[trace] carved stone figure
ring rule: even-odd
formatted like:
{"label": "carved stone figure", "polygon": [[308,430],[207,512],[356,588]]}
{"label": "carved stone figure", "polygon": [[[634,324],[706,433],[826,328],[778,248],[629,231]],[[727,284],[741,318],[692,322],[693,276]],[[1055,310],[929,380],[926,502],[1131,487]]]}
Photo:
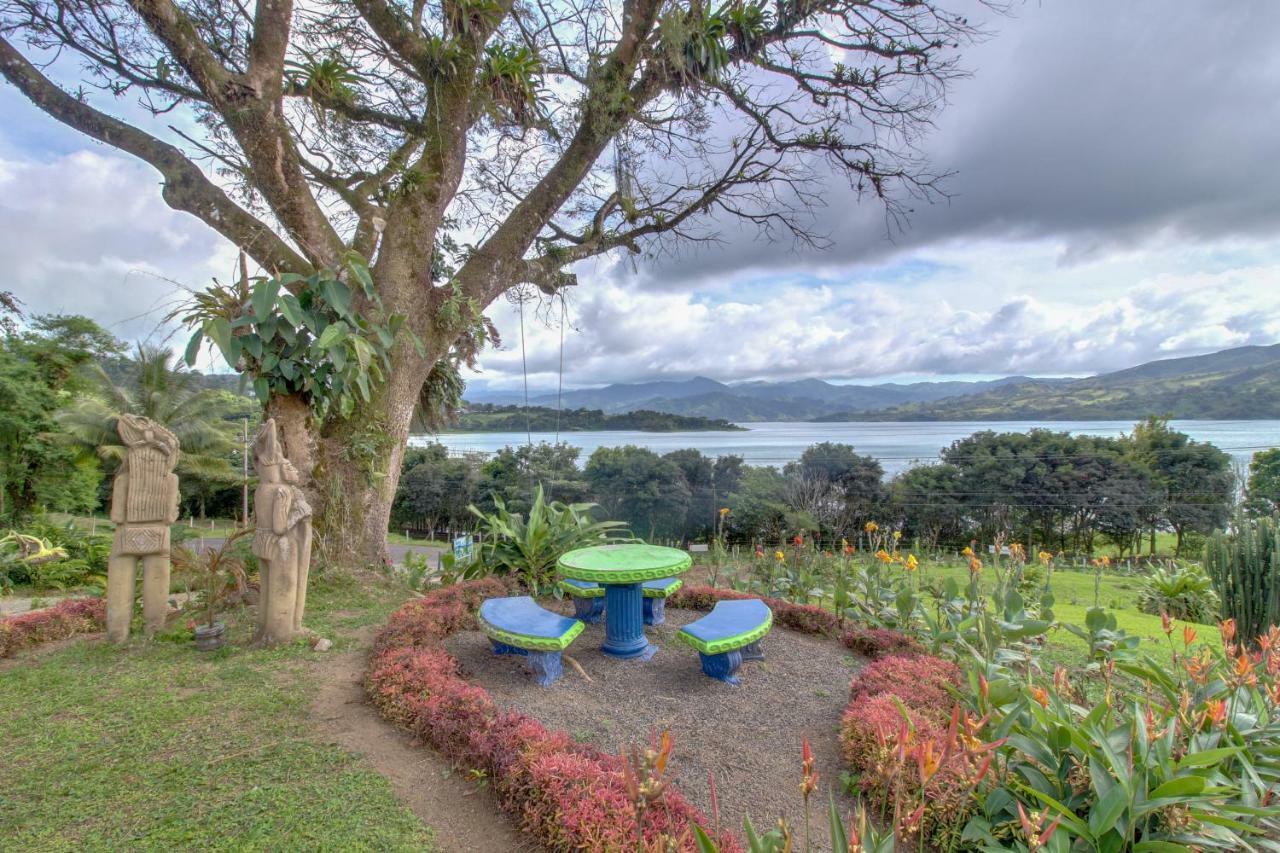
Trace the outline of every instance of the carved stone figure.
{"label": "carved stone figure", "polygon": [[163,628],[167,612],[170,575],[170,525],[178,519],[178,477],[173,472],[180,455],[178,440],[168,429],[144,417],[124,413],[118,420],[117,430],[128,451],[114,479],[110,516],[116,527],[108,568],[106,621],[108,640],[121,643],[128,639],[134,601],[137,561],[143,566],[143,607],[145,631],[148,636]]}
{"label": "carved stone figure", "polygon": [[273,418],[264,423],[255,442],[255,465],[260,481],[255,497],[256,530],[252,550],[259,561],[260,589],[258,621],[256,640],[264,644],[286,642],[301,633],[311,553],[311,509],[298,485],[298,471],[284,455]]}

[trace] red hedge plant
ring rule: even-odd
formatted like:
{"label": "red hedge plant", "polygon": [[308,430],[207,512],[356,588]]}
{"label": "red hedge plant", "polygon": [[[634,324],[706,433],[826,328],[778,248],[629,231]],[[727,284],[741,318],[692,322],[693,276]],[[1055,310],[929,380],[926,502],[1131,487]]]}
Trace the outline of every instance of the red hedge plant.
{"label": "red hedge plant", "polygon": [[85,633],[100,630],[105,626],[105,601],[99,598],[66,599],[51,607],[18,615],[0,620],[0,658],[9,657],[21,649],[47,642],[66,638],[78,633]]}

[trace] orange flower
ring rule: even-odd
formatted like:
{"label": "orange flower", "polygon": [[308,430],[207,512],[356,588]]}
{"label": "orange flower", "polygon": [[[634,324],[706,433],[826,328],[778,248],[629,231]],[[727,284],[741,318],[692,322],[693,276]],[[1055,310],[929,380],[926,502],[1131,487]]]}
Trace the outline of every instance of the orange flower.
{"label": "orange flower", "polygon": [[1166,636],[1171,635],[1173,628],[1171,618],[1167,612],[1161,612],[1161,617],[1162,629]]}
{"label": "orange flower", "polygon": [[874,521],[868,521],[864,526],[865,532],[869,534],[874,533],[878,530],[878,524]]}
{"label": "orange flower", "polygon": [[1043,687],[1037,686],[1032,688],[1032,698],[1043,707],[1047,707],[1049,700],[1049,694]]}
{"label": "orange flower", "polygon": [[1227,704],[1225,700],[1220,699],[1207,701],[1205,715],[1207,720],[1215,727],[1221,727],[1226,720],[1227,712]]}
{"label": "orange flower", "polygon": [[878,560],[885,563],[893,562],[893,557],[889,553],[882,549],[877,551],[875,555]]}
{"label": "orange flower", "polygon": [[793,537],[792,544],[796,546],[802,546],[804,541],[803,536],[799,534]]}
{"label": "orange flower", "polygon": [[1253,663],[1246,652],[1241,652],[1236,659],[1234,669],[1234,674],[1239,683],[1243,685],[1254,686],[1257,682],[1257,676],[1255,672]]}
{"label": "orange flower", "polygon": [[727,506],[719,509],[719,515],[722,519],[729,514],[730,510]]}
{"label": "orange flower", "polygon": [[983,565],[981,561],[975,557],[970,556],[968,566],[971,575],[976,575],[980,573],[983,567]]}
{"label": "orange flower", "polygon": [[1233,642],[1236,635],[1236,623],[1234,619],[1229,618],[1222,621],[1219,626],[1224,644],[1229,644]]}
{"label": "orange flower", "polygon": [[806,800],[817,787],[819,775],[815,769],[815,763],[810,745],[806,736],[802,741],[802,780],[800,786],[801,793]]}
{"label": "orange flower", "polygon": [[1197,635],[1195,629],[1189,625],[1185,625],[1183,631],[1184,646],[1190,646],[1195,640]]}

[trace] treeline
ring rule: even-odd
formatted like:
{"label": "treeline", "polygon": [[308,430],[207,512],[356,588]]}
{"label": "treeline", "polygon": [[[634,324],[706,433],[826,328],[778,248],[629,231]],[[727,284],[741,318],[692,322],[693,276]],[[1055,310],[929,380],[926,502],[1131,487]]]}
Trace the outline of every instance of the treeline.
{"label": "treeline", "polygon": [[121,411],[144,415],[162,423],[178,436],[183,451],[178,467],[183,515],[236,517],[240,514],[242,475],[242,437],[247,417],[250,431],[256,429],[260,408],[256,402],[219,386],[219,382],[186,370],[168,348],[139,345],[131,349],[89,318],[72,315],[41,315],[25,318],[16,299],[0,291],[0,523],[14,524],[39,511],[85,514],[102,510],[109,496],[109,479],[123,453],[114,423]]}
{"label": "treeline", "polygon": [[512,405],[468,404],[466,410],[459,414],[454,430],[467,431],[519,432],[528,430],[537,432],[626,430],[660,432],[687,431],[735,431],[744,429],[729,421],[646,410],[615,414],[605,414],[602,410],[581,408],[558,411],[554,408],[535,406],[526,408]]}
{"label": "treeline", "polygon": [[[452,458],[440,444],[410,451],[395,506],[396,526],[435,531],[471,529],[470,503],[489,510],[498,496],[515,511],[525,511],[537,482],[557,501],[599,503],[603,516],[624,521],[640,536],[696,541],[715,535],[723,507],[723,535],[735,542],[776,542],[800,533],[829,541],[854,540],[869,520],[928,546],[962,546],[974,538],[989,542],[1001,535],[1050,549],[1086,553],[1107,542],[1130,554],[1155,550],[1157,532],[1173,533],[1177,552],[1187,551],[1193,540],[1226,523],[1237,496],[1235,473],[1227,453],[1170,428],[1164,420],[1149,419],[1121,438],[1077,436],[1041,428],[1024,433],[980,432],[951,444],[936,463],[915,466],[887,480],[879,462],[845,444],[817,443],[783,468],[748,466],[737,456],[708,457],[691,448],[662,455],[634,446],[597,449],[580,467],[578,447],[544,444],[506,448],[489,458],[476,455]],[[1258,512],[1272,512],[1280,498],[1280,451],[1268,451],[1255,458],[1248,505]]]}

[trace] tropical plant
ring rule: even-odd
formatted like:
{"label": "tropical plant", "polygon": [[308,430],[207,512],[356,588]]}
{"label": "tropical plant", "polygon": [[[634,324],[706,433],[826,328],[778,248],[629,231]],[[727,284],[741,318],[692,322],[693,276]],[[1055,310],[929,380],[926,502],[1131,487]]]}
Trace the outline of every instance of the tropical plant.
{"label": "tropical plant", "polygon": [[527,588],[538,593],[552,589],[556,562],[563,554],[580,547],[630,539],[622,522],[596,521],[590,513],[596,504],[584,503],[566,504],[555,501],[547,502],[539,484],[527,517],[522,514],[509,512],[501,498],[495,498],[496,510],[486,514],[473,506],[470,511],[481,521],[482,543],[481,558],[486,569],[495,573],[516,575]]}
{"label": "tropical plant", "polygon": [[1220,603],[1210,578],[1200,566],[1193,564],[1182,565],[1171,563],[1157,568],[1147,578],[1139,592],[1137,600],[1138,608],[1143,612],[1156,615],[1165,614],[1176,619],[1210,624],[1218,618]]}
{"label": "tropical plant", "polygon": [[182,452],[176,469],[180,475],[227,482],[235,481],[239,475],[230,465],[230,453],[236,445],[236,427],[228,418],[239,412],[247,413],[247,407],[220,390],[201,388],[199,381],[167,348],[138,344],[133,357],[124,364],[125,381],[116,383],[99,362],[87,367],[91,390],[58,414],[57,419],[71,444],[86,452],[116,465],[127,453],[116,431],[117,418],[124,413],[144,416],[166,427],[178,438]]}
{"label": "tropical plant", "polygon": [[1221,600],[1223,616],[1234,620],[1242,636],[1248,638],[1260,637],[1269,627],[1280,624],[1280,525],[1272,518],[1245,519],[1237,518],[1234,532],[1217,531],[1211,536],[1205,550],[1204,565]]}
{"label": "tropical plant", "polygon": [[245,560],[238,553],[237,543],[253,532],[251,528],[242,528],[230,534],[217,546],[210,546],[198,551],[184,547],[175,547],[171,553],[171,561],[177,573],[194,579],[201,594],[201,603],[206,624],[210,627],[214,626],[217,613],[233,590],[244,592],[247,588],[247,576]]}

